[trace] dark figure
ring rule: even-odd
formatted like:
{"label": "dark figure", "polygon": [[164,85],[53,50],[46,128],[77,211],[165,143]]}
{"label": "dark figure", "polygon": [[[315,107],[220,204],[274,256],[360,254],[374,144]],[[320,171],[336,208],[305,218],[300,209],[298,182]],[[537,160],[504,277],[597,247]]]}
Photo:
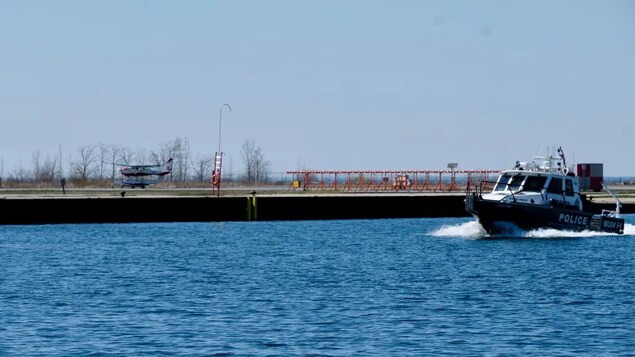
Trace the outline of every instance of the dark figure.
{"label": "dark figure", "polygon": [[65,194],[65,190],[66,180],[65,178],[61,178],[61,180],[60,181],[63,192],[63,194]]}

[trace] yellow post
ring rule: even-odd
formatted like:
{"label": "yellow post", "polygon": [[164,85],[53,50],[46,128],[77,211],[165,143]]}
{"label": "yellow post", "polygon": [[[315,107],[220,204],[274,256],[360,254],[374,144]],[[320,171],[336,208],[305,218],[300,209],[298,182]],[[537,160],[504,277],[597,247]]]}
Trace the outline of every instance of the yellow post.
{"label": "yellow post", "polygon": [[248,196],[247,199],[247,221],[251,221],[252,219],[252,207],[251,196]]}

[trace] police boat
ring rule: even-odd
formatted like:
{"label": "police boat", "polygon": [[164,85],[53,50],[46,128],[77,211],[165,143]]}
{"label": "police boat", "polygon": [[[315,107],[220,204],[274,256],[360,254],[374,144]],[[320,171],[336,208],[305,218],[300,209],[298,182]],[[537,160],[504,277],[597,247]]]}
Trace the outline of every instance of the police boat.
{"label": "police boat", "polygon": [[515,227],[525,230],[544,228],[572,231],[595,231],[618,234],[624,234],[624,219],[620,217],[621,203],[614,193],[603,184],[604,189],[612,196],[616,203],[616,210],[603,210],[598,214],[592,213],[591,204],[580,193],[578,177],[567,167],[564,152],[559,147],[558,157],[551,155],[547,157],[535,157],[533,161],[528,163],[516,162],[514,169],[502,171],[496,182],[481,182],[478,187],[468,188],[465,203],[465,209],[472,214],[490,235],[507,234],[513,232]]}

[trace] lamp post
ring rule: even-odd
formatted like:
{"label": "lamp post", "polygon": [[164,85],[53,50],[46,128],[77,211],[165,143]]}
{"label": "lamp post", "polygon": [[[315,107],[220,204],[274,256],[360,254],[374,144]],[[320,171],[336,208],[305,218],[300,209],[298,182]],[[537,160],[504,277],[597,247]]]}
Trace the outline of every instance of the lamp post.
{"label": "lamp post", "polygon": [[221,174],[222,160],[221,144],[222,124],[222,116],[224,107],[227,107],[231,113],[231,106],[228,104],[224,104],[220,107],[219,122],[219,147],[214,160],[214,166],[212,178],[212,192],[216,191],[217,196],[220,196]]}
{"label": "lamp post", "polygon": [[222,120],[223,108],[225,107],[229,108],[230,114],[231,112],[231,106],[228,104],[224,104],[220,107],[219,122],[219,147],[218,151],[221,156],[221,136]]}

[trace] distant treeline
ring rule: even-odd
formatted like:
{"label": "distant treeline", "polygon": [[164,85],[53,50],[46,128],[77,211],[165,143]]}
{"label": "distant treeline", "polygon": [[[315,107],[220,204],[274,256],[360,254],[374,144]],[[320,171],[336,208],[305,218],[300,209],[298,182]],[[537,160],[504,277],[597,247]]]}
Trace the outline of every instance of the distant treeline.
{"label": "distant treeline", "polygon": [[[151,150],[141,147],[134,148],[112,144],[83,145],[70,155],[62,152],[61,147],[56,155],[42,156],[38,150],[33,153],[30,168],[19,167],[5,173],[4,160],[0,160],[0,185],[9,186],[17,186],[27,184],[57,185],[62,178],[76,186],[107,186],[120,177],[119,171],[120,165],[143,164],[151,164],[162,165],[171,156],[174,160],[172,172],[167,179],[175,184],[184,183],[207,183],[211,178],[214,161],[213,154],[192,156],[188,138],[177,138],[171,141],[160,144],[158,150]],[[257,147],[254,140],[250,139],[244,143],[240,153],[243,165],[242,172],[234,176],[231,162],[223,162],[223,181],[243,181],[247,183],[264,183],[269,181],[269,163],[264,157],[261,148]]]}

